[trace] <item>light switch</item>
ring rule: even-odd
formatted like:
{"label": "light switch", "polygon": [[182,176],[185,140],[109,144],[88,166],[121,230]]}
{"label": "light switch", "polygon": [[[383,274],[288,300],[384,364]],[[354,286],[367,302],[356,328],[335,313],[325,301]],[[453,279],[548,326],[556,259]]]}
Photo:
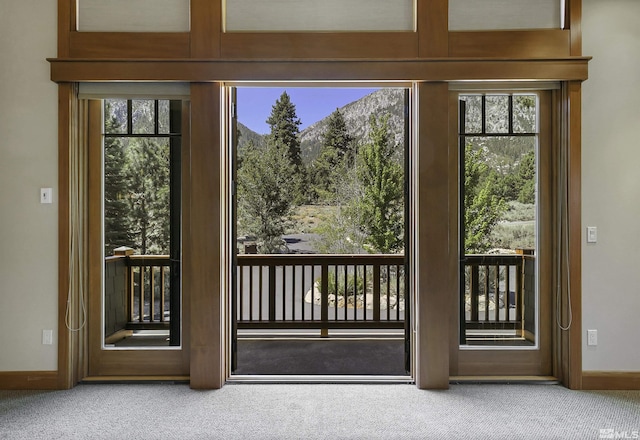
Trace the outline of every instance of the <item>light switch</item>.
{"label": "light switch", "polygon": [[593,226],[589,227],[587,227],[587,242],[590,243],[596,243],[597,241],[597,227]]}
{"label": "light switch", "polygon": [[51,330],[43,330],[42,339],[42,344],[45,345],[52,345],[53,343],[53,331]]}
{"label": "light switch", "polygon": [[52,188],[41,188],[40,191],[40,203],[43,204],[48,204],[52,203]]}

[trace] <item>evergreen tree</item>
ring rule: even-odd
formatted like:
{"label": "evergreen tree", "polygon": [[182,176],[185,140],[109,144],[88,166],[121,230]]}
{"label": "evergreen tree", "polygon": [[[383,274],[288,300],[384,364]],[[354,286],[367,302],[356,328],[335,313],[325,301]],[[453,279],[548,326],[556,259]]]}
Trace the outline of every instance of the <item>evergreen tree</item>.
{"label": "evergreen tree", "polygon": [[169,230],[170,210],[169,193],[169,146],[167,140],[143,138],[130,141],[126,171],[129,184],[129,211],[135,248],[142,254],[167,254],[169,250],[170,235]]}
{"label": "evergreen tree", "polygon": [[[128,208],[126,199],[128,192],[124,171],[126,158],[122,139],[109,137],[105,138],[104,153],[104,226],[105,256],[112,255],[115,248],[122,246],[131,246],[130,224],[128,214]],[[105,120],[105,125],[108,131],[114,121],[110,118]]]}
{"label": "evergreen tree", "polygon": [[492,247],[488,237],[506,209],[506,204],[497,192],[497,183],[498,177],[495,171],[490,170],[484,157],[484,151],[480,149],[474,150],[468,146],[465,150],[464,201],[465,253],[483,253]]}
{"label": "evergreen tree", "polygon": [[358,150],[356,173],[362,187],[362,197],[355,201],[361,223],[361,227],[366,236],[365,243],[371,251],[382,253],[394,253],[402,251],[404,247],[404,174],[402,165],[394,158],[396,147],[391,140],[388,124],[388,116],[383,116],[380,120],[376,119],[375,115],[371,115],[370,120],[371,130],[369,134],[369,141]]}
{"label": "evergreen tree", "polygon": [[337,109],[329,116],[326,130],[323,135],[321,151],[318,157],[313,163],[310,172],[314,195],[313,199],[324,201],[329,201],[335,197],[336,183],[347,170],[345,170],[352,167],[355,159],[354,144],[354,139],[348,132],[344,118],[341,112]]}
{"label": "evergreen tree", "polygon": [[301,158],[300,144],[299,137],[301,121],[297,116],[295,106],[291,101],[289,96],[285,90],[280,97],[272,107],[271,115],[265,120],[270,127],[270,133],[266,142],[286,146],[288,160],[293,166],[293,172],[289,177],[289,182],[294,188],[293,195],[294,199],[297,204],[303,203],[307,198],[307,186],[306,171]]}
{"label": "evergreen tree", "polygon": [[535,204],[536,171],[536,160],[534,151],[531,151],[525,155],[518,167],[518,171],[517,178],[520,183],[518,195],[518,201],[522,203],[531,204]]}
{"label": "evergreen tree", "polygon": [[273,138],[268,141],[266,146],[262,148],[254,146],[250,141],[243,150],[241,160],[242,165],[237,171],[238,211],[238,217],[239,229],[249,235],[253,235],[257,238],[259,253],[279,253],[282,249],[282,236],[291,225],[292,207],[292,193],[294,189],[290,184],[290,179],[295,169],[288,156],[288,146],[281,141]]}
{"label": "evergreen tree", "polygon": [[[128,209],[126,199],[128,192],[124,169],[126,162],[125,150],[121,138],[106,137],[104,145],[104,228],[105,256],[112,255],[115,248],[122,246],[131,246],[130,224],[127,213]],[[105,100],[104,106],[105,122],[105,133],[117,133],[121,125],[111,100]]]}

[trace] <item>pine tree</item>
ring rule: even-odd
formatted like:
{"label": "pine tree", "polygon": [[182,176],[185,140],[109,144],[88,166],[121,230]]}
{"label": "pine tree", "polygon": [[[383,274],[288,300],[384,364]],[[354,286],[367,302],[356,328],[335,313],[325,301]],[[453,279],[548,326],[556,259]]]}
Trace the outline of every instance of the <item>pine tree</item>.
{"label": "pine tree", "polygon": [[356,174],[362,186],[362,198],[355,201],[362,229],[366,236],[365,243],[371,251],[382,253],[394,253],[402,251],[404,246],[404,175],[402,166],[395,158],[396,147],[391,140],[387,114],[378,120],[373,114],[370,118],[371,130],[369,134],[369,141],[358,150]]}
{"label": "pine tree", "polygon": [[289,158],[294,167],[299,168],[302,164],[300,152],[300,142],[298,138],[301,121],[297,116],[295,106],[291,101],[289,96],[285,90],[280,97],[272,107],[272,112],[266,121],[270,128],[270,137],[273,142],[279,142],[287,147]]}
{"label": "pine tree", "polygon": [[314,198],[320,201],[329,201],[335,198],[336,183],[347,170],[352,167],[355,159],[354,146],[354,139],[348,132],[344,118],[341,112],[337,109],[328,117],[327,127],[323,135],[321,151],[318,157],[313,163],[310,172],[314,195]]}
{"label": "pine tree", "polygon": [[123,174],[126,159],[123,146],[121,140],[117,138],[108,138],[105,140],[104,163],[104,201],[105,255],[108,256],[112,254],[114,249],[121,246],[131,246],[131,239],[129,219],[127,213],[128,209],[126,200],[127,192],[126,181]]}
{"label": "pine tree", "polygon": [[293,171],[289,178],[289,182],[294,188],[293,195],[295,204],[300,204],[307,200],[307,180],[306,171],[301,158],[301,153],[299,137],[301,121],[297,116],[295,106],[291,101],[289,96],[285,90],[280,97],[272,107],[271,113],[266,121],[270,128],[270,133],[267,139],[267,143],[282,145],[286,147],[288,159],[293,166]]}
{"label": "pine tree", "polygon": [[129,214],[131,221],[134,246],[143,255],[151,253],[160,254],[168,254],[170,237],[169,231],[170,215],[169,190],[169,148],[168,141],[162,142],[158,139],[145,139],[130,141],[126,171],[129,184]]}
{"label": "pine tree", "polygon": [[288,157],[288,146],[281,141],[270,139],[265,147],[255,147],[251,141],[243,148],[241,165],[237,172],[238,192],[238,217],[239,229],[250,235],[256,236],[259,252],[264,253],[279,253],[282,249],[282,237],[291,224],[292,206],[292,193],[294,189],[290,184],[290,177],[295,170]]}
{"label": "pine tree", "polygon": [[[122,139],[118,138],[106,137],[104,147],[104,228],[105,256],[112,255],[114,249],[121,246],[131,246],[131,237],[127,203],[126,199],[128,192],[124,172],[126,157]],[[118,124],[116,117],[112,113],[109,102],[105,100],[105,133],[113,133]]]}
{"label": "pine tree", "polygon": [[479,253],[486,252],[491,246],[489,239],[490,234],[506,209],[506,204],[498,193],[497,176],[495,171],[490,170],[484,157],[484,151],[480,149],[475,150],[468,146],[465,150],[464,203],[464,240],[466,253]]}

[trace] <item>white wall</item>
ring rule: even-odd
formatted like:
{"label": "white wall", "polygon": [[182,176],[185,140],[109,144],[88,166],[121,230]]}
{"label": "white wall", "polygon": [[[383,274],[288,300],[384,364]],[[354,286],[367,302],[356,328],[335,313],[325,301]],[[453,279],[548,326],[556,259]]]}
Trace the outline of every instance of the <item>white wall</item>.
{"label": "white wall", "polygon": [[[640,334],[640,184],[640,33],[638,22],[640,15],[640,2],[636,0],[583,0],[583,54],[594,57],[589,66],[589,80],[583,84],[583,201],[583,238],[587,226],[598,226],[598,242],[594,244],[583,243],[583,370],[640,371],[640,351],[637,346]],[[598,329],[598,344],[595,348],[586,345],[586,329]]]}
{"label": "white wall", "polygon": [[[57,370],[57,144],[57,86],[49,80],[49,67],[45,57],[56,57],[57,21],[57,0],[1,0],[0,5],[0,123],[0,371]],[[42,186],[54,188],[53,205],[39,204],[39,190]],[[52,329],[54,333],[54,345],[42,345],[42,329]]]}
{"label": "white wall", "polygon": [[[56,56],[56,0],[1,0],[0,6],[0,163],[0,371],[56,370],[57,363],[57,87],[49,79],[49,66],[44,58]],[[637,26],[640,4],[637,0],[583,0],[584,53],[594,57],[590,64],[590,79],[583,85],[583,225],[598,226],[599,242],[583,246],[583,369],[588,370],[623,370],[640,371],[640,353],[638,349],[640,304],[640,283],[638,279],[640,256],[640,169],[640,30]],[[39,205],[39,187],[54,187],[54,205]],[[599,331],[599,346],[586,347],[586,329]],[[54,345],[46,346],[41,344],[42,329],[54,329]]]}

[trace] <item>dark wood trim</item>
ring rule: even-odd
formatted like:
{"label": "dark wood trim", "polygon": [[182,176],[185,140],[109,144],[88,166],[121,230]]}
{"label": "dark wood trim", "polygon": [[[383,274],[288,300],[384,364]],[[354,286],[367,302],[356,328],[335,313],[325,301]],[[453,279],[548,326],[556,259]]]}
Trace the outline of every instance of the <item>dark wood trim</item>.
{"label": "dark wood trim", "polygon": [[69,35],[71,31],[75,29],[75,6],[76,2],[71,0],[58,0],[58,14],[57,37],[57,57],[70,57],[69,42]]}
{"label": "dark wood trim", "polygon": [[419,35],[419,57],[445,57],[449,56],[449,42],[448,23],[449,11],[448,0],[417,0],[417,31]]}
{"label": "dark wood trim", "polygon": [[572,389],[582,389],[582,356],[582,277],[582,230],[581,215],[582,211],[581,172],[581,82],[572,81],[567,84],[568,112],[567,118],[568,138],[568,206],[569,264],[568,273],[570,290],[572,323],[569,333],[569,346],[568,387]]}
{"label": "dark wood trim", "polygon": [[89,172],[87,186],[88,196],[88,244],[89,275],[88,286],[89,293],[88,304],[88,375],[98,375],[100,371],[100,355],[102,344],[102,268],[104,264],[102,260],[102,197],[100,197],[102,190],[102,100],[88,100],[88,128],[87,151]]}
{"label": "dark wood trim", "polygon": [[190,325],[191,333],[190,375],[192,388],[201,389],[221,388],[224,383],[226,372],[226,363],[225,349],[227,336],[224,325],[223,290],[221,285],[220,272],[222,266],[221,241],[225,235],[221,222],[221,154],[220,117],[221,87],[220,83],[197,83],[191,85],[191,127],[190,206],[195,208],[190,211],[189,237],[182,237],[188,244],[189,255],[185,255],[185,277],[190,277],[191,313]]}
{"label": "dark wood trim", "polygon": [[449,88],[447,83],[420,83],[418,87],[418,143],[417,147],[418,173],[416,185],[419,212],[417,236],[417,289],[416,314],[418,329],[416,345],[417,368],[415,374],[416,385],[422,389],[445,389],[449,387],[449,341],[451,336],[448,324],[451,313],[450,298],[457,293],[451,282],[457,274],[456,254],[451,243],[457,243],[457,231],[450,231],[450,180],[449,175],[452,171],[449,166],[449,116],[447,111],[442,111],[449,106]]}
{"label": "dark wood trim", "polygon": [[70,234],[70,184],[69,179],[70,175],[69,162],[73,139],[73,134],[76,130],[76,119],[77,102],[74,84],[60,84],[58,88],[58,234],[58,373],[58,387],[62,389],[72,388],[75,384],[74,379],[75,374],[72,361],[74,355],[73,351],[72,336],[66,327],[66,315],[69,286]]}
{"label": "dark wood trim", "polygon": [[191,0],[190,5],[191,27],[190,56],[194,58],[218,58],[220,55],[220,38],[222,34],[222,0]]}
{"label": "dark wood trim", "polygon": [[190,53],[190,33],[145,33],[123,32],[69,32],[69,56],[75,58],[91,58],[95,59],[110,58],[157,59],[165,59],[188,58]]}
{"label": "dark wood trim", "polygon": [[640,390],[640,372],[620,371],[584,371],[582,374],[582,389],[587,390]]}
{"label": "dark wood trim", "polygon": [[107,383],[111,382],[122,383],[157,382],[189,382],[189,375],[159,375],[137,376],[128,375],[124,376],[113,375],[115,376],[90,376],[83,379],[84,383]]}
{"label": "dark wood trim", "polygon": [[590,58],[566,58],[562,59],[500,60],[464,59],[394,60],[299,60],[259,61],[237,60],[93,60],[51,59],[51,79],[56,82],[85,81],[187,81],[197,82],[220,81],[258,81],[281,80],[340,81],[361,80],[382,81],[387,80],[398,81],[515,80],[571,80],[582,81],[587,79],[587,64]]}
{"label": "dark wood trim", "polygon": [[[554,209],[553,198],[554,188],[552,159],[553,145],[553,111],[550,91],[538,91],[540,112],[540,129],[538,159],[539,163],[539,247],[537,251],[539,274],[537,280],[539,288],[539,303],[541,311],[539,322],[539,350],[527,349],[523,350],[513,349],[508,350],[483,348],[478,350],[471,346],[460,349],[458,338],[451,338],[450,357],[457,360],[457,365],[452,365],[451,375],[483,375],[487,376],[524,375],[546,376],[553,373],[552,355],[553,351],[552,336],[553,332],[551,316],[552,310],[553,272],[554,252],[553,243]],[[457,93],[452,93],[450,105],[450,131],[455,138],[450,140],[451,148],[457,150],[457,132],[458,110]],[[459,316],[459,300],[451,299],[451,312]],[[457,336],[459,319],[454,319],[450,329]],[[457,206],[459,202],[456,193],[450,202]],[[451,165],[452,170],[458,170],[457,162]],[[458,179],[453,184],[458,191]]]}
{"label": "dark wood trim", "polygon": [[61,387],[61,381],[57,371],[26,371],[22,372],[0,372],[0,389],[7,390],[48,390],[65,389],[70,387]]}
{"label": "dark wood trim", "polygon": [[552,375],[554,370],[553,356],[555,343],[553,336],[553,311],[554,303],[553,264],[555,260],[554,255],[554,221],[555,217],[554,192],[556,192],[553,168],[554,140],[553,99],[553,91],[539,91],[539,110],[538,181],[538,220],[539,248],[536,253],[538,261],[537,276],[539,304],[539,343],[540,369],[535,375]]}
{"label": "dark wood trim", "polygon": [[298,32],[282,33],[275,32],[265,33],[241,32],[243,33],[221,33],[221,57],[231,59],[308,59],[312,57],[316,59],[330,59],[349,58],[356,59],[379,58],[416,58],[418,54],[418,35],[414,32],[357,32],[323,33]]}
{"label": "dark wood trim", "polygon": [[[448,166],[451,171],[449,174],[449,227],[452,235],[456,237],[454,241],[456,248],[451,250],[458,258],[459,254],[459,250],[457,245],[460,225],[459,216],[459,181],[460,177],[459,166],[459,160],[458,131],[459,119],[458,115],[459,109],[458,92],[449,92],[449,102],[447,110],[449,113],[449,162]],[[460,285],[458,263],[456,263],[456,267],[455,278],[452,283],[456,293],[450,297],[450,309],[453,317],[450,321],[449,355],[450,359],[450,376],[458,376],[460,329],[459,321],[460,309],[460,297],[459,293]]]}
{"label": "dark wood trim", "polygon": [[[556,174],[555,179],[559,181],[559,174],[566,171],[567,199],[565,211],[566,220],[556,222],[555,241],[556,259],[555,265],[561,267],[560,271],[555,271],[554,285],[561,286],[555,295],[560,295],[558,310],[554,310],[554,319],[568,329],[564,330],[558,325],[554,325],[556,347],[555,374],[561,381],[563,385],[571,389],[582,389],[582,351],[581,242],[582,238],[581,223],[581,82],[562,82],[562,89],[556,92],[555,119],[559,131],[553,135],[557,138],[558,147],[554,158]],[[563,172],[559,157],[562,153],[566,155],[567,163]],[[559,188],[556,192],[556,197],[560,197]],[[561,205],[556,198],[556,207]],[[562,245],[559,244],[562,236]]]}
{"label": "dark wood trim", "polygon": [[[189,374],[188,342],[188,312],[183,312],[183,339],[181,348],[167,349],[107,350],[102,348],[102,270],[104,263],[102,256],[102,202],[100,196],[103,184],[102,177],[102,100],[89,100],[88,129],[87,147],[88,151],[88,257],[89,263],[88,334],[88,375],[93,377],[104,376],[146,376],[150,375],[163,376],[184,376]],[[183,297],[183,303],[188,304],[188,291]]]}
{"label": "dark wood trim", "polygon": [[489,376],[520,375],[547,375],[551,372],[548,363],[548,357],[542,356],[538,350],[459,350],[459,358],[458,375],[465,376],[472,375]]}
{"label": "dark wood trim", "polygon": [[566,30],[523,30],[519,31],[455,31],[449,32],[449,56],[454,57],[487,58],[512,58],[516,59],[524,57],[529,58],[565,58],[571,56],[571,32]]}
{"label": "dark wood trim", "polygon": [[191,223],[191,204],[190,200],[191,188],[190,184],[191,182],[190,170],[191,162],[191,106],[190,101],[184,100],[182,107],[181,148],[182,157],[181,158],[182,170],[181,174],[182,180],[182,233],[181,240],[183,260],[181,269],[182,297],[181,317],[182,327],[181,333],[182,341],[183,365],[190,366],[191,327],[191,279],[190,275],[189,257],[191,253],[190,227]]}
{"label": "dark wood trim", "polygon": [[568,0],[566,6],[567,10],[565,27],[569,27],[571,34],[571,56],[582,56],[582,0]]}
{"label": "dark wood trim", "polygon": [[184,376],[189,374],[189,368],[184,363],[183,349],[170,350],[166,349],[130,350],[101,350],[99,346],[94,348],[98,352],[99,358],[92,358],[90,375],[95,377],[100,376]]}
{"label": "dark wood trim", "polygon": [[222,0],[190,0],[191,24],[190,33],[142,33],[76,32],[75,13],[75,2],[71,0],[58,0],[58,57],[93,58],[97,59],[112,58],[238,58],[271,59],[286,58],[398,58],[479,56],[488,57],[512,57],[516,58],[580,56],[582,52],[582,0],[567,0],[565,15],[565,30],[448,32],[448,0],[417,0],[416,32],[245,32],[223,33]]}

